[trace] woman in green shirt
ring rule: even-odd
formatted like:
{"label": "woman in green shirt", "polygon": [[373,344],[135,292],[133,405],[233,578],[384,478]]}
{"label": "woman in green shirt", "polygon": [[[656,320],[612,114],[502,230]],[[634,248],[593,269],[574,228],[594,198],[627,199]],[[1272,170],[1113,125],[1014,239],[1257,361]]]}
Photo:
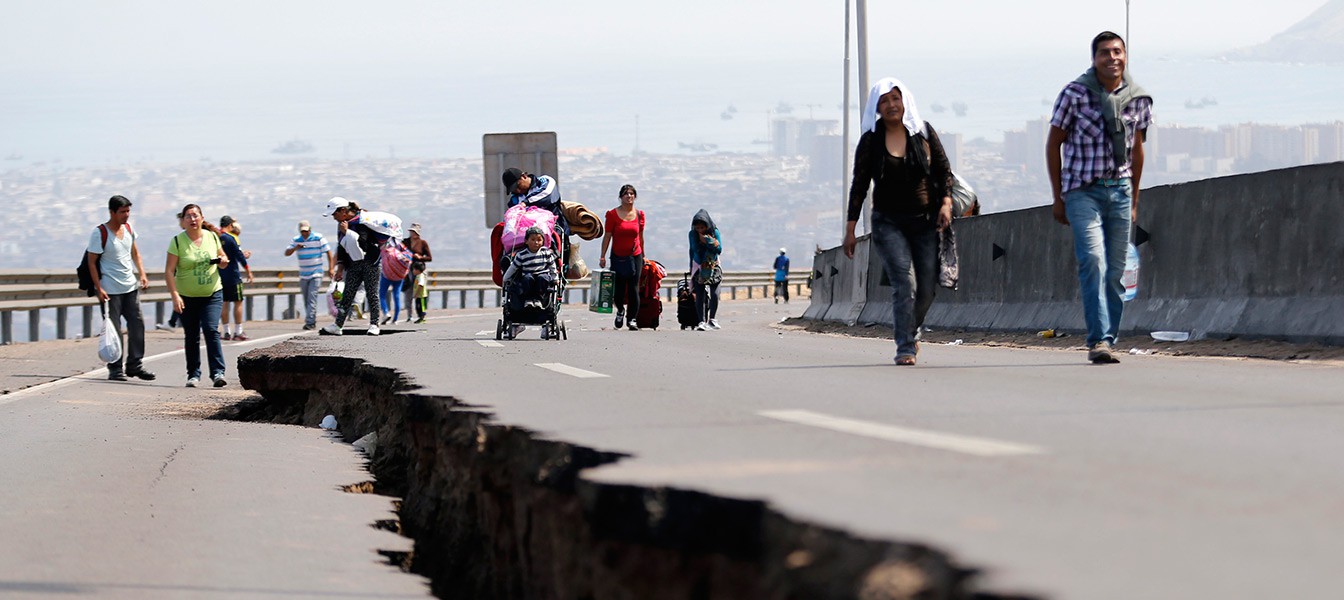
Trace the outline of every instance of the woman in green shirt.
{"label": "woman in green shirt", "polygon": [[206,221],[199,205],[187,204],[178,215],[184,230],[169,243],[165,270],[167,286],[171,294],[175,309],[181,313],[187,366],[186,387],[196,387],[201,376],[200,335],[204,331],[211,378],[215,387],[227,386],[219,327],[222,304],[222,287],[218,270],[229,263],[218,235]]}

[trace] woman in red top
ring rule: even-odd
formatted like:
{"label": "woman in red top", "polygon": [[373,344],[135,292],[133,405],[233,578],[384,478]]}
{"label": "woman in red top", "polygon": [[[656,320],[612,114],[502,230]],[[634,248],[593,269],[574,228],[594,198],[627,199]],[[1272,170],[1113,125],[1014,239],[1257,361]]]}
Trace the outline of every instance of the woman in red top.
{"label": "woman in red top", "polygon": [[610,248],[614,285],[614,304],[616,309],[615,326],[619,330],[626,321],[626,307],[629,307],[628,329],[638,330],[636,319],[640,306],[638,284],[643,265],[644,240],[643,235],[645,218],[643,212],[635,209],[634,204],[638,193],[632,185],[626,184],[619,189],[620,204],[605,214],[605,232],[599,266],[606,268],[608,249]]}

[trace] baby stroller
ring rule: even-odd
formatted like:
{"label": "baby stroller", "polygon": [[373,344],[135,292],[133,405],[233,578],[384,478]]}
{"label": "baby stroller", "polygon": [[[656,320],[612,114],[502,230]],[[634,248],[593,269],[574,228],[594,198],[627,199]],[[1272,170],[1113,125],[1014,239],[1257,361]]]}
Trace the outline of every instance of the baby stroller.
{"label": "baby stroller", "polygon": [[[519,236],[510,234],[505,222],[498,223],[492,231],[491,240],[493,267],[492,272],[494,283],[502,287],[502,318],[497,321],[496,340],[513,339],[527,326],[540,326],[542,339],[560,340],[567,339],[567,328],[559,316],[566,286],[566,281],[563,275],[569,246],[565,242],[562,224],[542,219],[551,232],[544,245],[557,253],[556,277],[550,290],[538,298],[520,298],[511,283],[503,281],[503,275],[517,253],[526,247]],[[553,217],[553,212],[535,208]],[[528,304],[528,300],[535,300],[540,304]],[[521,230],[526,231],[527,226],[523,226]]]}

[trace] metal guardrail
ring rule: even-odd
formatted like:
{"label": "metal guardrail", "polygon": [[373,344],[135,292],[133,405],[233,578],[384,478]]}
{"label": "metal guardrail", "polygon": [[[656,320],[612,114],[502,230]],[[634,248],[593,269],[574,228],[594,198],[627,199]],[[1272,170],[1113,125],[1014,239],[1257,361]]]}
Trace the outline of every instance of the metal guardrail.
{"label": "metal guardrail", "polygon": [[[68,322],[70,309],[80,309],[82,337],[91,337],[98,301],[78,288],[74,270],[0,270],[0,344],[15,343],[13,323],[14,313],[28,313],[28,341],[39,341],[41,332],[43,311],[54,311],[56,339],[70,338]],[[480,306],[499,306],[503,292],[494,284],[490,270],[450,269],[427,271],[431,296],[439,295],[438,308]],[[276,320],[277,308],[281,319],[298,318],[299,277],[296,269],[253,269],[254,282],[245,286],[245,320],[257,320],[259,300],[265,299],[265,320]],[[736,300],[741,290],[751,299],[758,289],[763,297],[769,297],[773,288],[773,271],[725,272],[719,293]],[[149,272],[150,288],[141,291],[141,304],[154,304],[154,323],[162,323],[168,318],[170,296],[164,282],[163,272]],[[564,300],[567,304],[588,302],[591,278],[569,280]],[[674,300],[676,283],[681,279],[681,273],[669,273],[662,283],[663,296],[669,301]],[[808,272],[804,271],[799,279],[790,278],[795,297],[805,297]],[[282,308],[277,306],[282,298],[287,300]]]}

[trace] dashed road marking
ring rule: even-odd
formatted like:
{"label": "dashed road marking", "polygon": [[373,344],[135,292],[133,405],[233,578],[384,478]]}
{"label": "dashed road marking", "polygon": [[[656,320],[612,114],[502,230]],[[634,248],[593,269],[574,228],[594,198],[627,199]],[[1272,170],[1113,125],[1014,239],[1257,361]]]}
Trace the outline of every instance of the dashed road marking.
{"label": "dashed road marking", "polygon": [[476,340],[479,345],[485,347],[505,347],[502,343],[492,340]]}
{"label": "dashed road marking", "polygon": [[536,363],[535,366],[579,378],[607,378],[611,376],[603,374],[574,367],[560,363]]}
{"label": "dashed road marking", "polygon": [[773,419],[846,433],[930,448],[986,457],[1044,454],[1046,450],[1039,447],[984,438],[897,426],[832,416],[803,410],[758,411],[758,415]]}

